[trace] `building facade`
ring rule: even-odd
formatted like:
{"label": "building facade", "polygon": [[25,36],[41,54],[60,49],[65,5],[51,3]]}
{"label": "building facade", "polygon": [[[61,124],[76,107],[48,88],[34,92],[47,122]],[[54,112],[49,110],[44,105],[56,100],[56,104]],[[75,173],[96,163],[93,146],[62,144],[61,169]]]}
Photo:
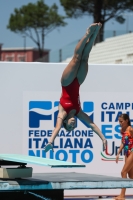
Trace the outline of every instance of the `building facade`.
{"label": "building facade", "polygon": [[1,60],[1,52],[2,44],[0,42],[0,62]]}
{"label": "building facade", "polygon": [[[39,57],[39,52],[37,48],[34,48],[30,47],[32,48],[28,47],[30,48],[26,47],[28,48],[23,49],[25,48],[2,48],[1,51],[1,61],[5,61],[10,62],[8,61],[17,62],[35,62],[39,60],[40,61],[42,60]],[[43,62],[49,62],[49,50],[47,50],[45,49],[43,53]]]}

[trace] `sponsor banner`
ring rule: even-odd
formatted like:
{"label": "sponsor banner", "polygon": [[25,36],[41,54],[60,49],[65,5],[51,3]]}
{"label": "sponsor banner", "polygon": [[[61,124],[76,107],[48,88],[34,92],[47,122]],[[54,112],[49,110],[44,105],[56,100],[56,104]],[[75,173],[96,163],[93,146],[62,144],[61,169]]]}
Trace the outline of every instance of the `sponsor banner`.
{"label": "sponsor banner", "polygon": [[31,156],[35,156],[54,159],[73,162],[81,163],[87,165],[85,171],[90,173],[113,174],[111,173],[119,174],[122,166],[124,157],[122,152],[120,157],[119,164],[115,164],[115,158],[119,147],[121,143],[120,127],[118,122],[118,118],[120,114],[125,113],[129,114],[131,121],[133,121],[133,105],[132,98],[133,94],[128,94],[128,99],[126,93],[120,93],[119,96],[115,93],[82,93],[80,98],[82,110],[89,116],[100,129],[105,136],[108,142],[106,151],[104,152],[102,148],[102,144],[101,140],[92,130],[88,125],[76,118],[76,127],[72,132],[68,132],[62,127],[57,136],[54,142],[54,152],[50,151],[45,153],[43,149],[49,140],[49,139],[56,124],[60,94],[59,92],[51,92],[45,91],[43,92],[24,92],[23,95],[23,153]]}

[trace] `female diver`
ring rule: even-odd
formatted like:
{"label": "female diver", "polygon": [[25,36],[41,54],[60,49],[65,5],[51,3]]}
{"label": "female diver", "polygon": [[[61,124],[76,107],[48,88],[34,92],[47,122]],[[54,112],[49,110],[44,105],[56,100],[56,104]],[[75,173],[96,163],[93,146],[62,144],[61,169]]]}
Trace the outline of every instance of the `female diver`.
{"label": "female diver", "polygon": [[60,99],[60,103],[58,108],[59,110],[57,118],[56,126],[48,143],[44,148],[45,152],[49,151],[51,148],[53,151],[53,144],[54,140],[62,126],[62,124],[67,131],[71,131],[74,130],[75,126],[75,116],[79,119],[84,121],[85,123],[91,127],[91,128],[101,139],[102,140],[104,149],[106,149],[106,140],[104,136],[96,125],[90,118],[87,114],[83,112],[80,106],[79,90],[80,86],[84,81],[86,77],[88,70],[88,62],[89,54],[92,48],[94,42],[102,25],[101,23],[94,23],[87,29],[86,33],[83,38],[79,41],[75,49],[73,57],[69,64],[66,67],[63,72],[61,79],[62,91],[62,95]]}
{"label": "female diver", "polygon": [[[133,127],[132,129],[131,124],[129,116],[127,114],[123,114],[119,116],[119,123],[121,127],[122,140],[121,145],[117,154],[116,159],[116,163],[118,163],[119,157],[120,152],[121,154],[122,149],[124,149],[125,161],[125,163],[121,172],[122,179],[123,178],[127,178],[127,174],[129,178],[133,179]],[[124,188],[123,187],[119,196],[115,197],[115,200],[125,200],[125,195],[126,189]]]}

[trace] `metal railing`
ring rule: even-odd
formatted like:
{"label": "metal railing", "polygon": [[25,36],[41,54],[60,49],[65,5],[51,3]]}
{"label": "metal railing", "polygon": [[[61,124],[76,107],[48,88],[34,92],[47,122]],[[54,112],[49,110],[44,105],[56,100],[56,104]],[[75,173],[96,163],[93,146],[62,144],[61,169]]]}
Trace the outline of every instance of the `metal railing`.
{"label": "metal railing", "polygon": [[[51,51],[49,57],[49,62],[61,62],[67,59],[68,58],[72,57],[74,50],[76,45],[80,39],[78,39],[73,42],[63,47],[61,48],[63,49],[54,50],[56,51]],[[121,31],[117,30],[119,31],[105,31],[104,34],[104,40],[108,38],[117,36],[125,34],[127,34],[126,30]],[[128,33],[129,33],[133,32],[133,31],[129,31]]]}

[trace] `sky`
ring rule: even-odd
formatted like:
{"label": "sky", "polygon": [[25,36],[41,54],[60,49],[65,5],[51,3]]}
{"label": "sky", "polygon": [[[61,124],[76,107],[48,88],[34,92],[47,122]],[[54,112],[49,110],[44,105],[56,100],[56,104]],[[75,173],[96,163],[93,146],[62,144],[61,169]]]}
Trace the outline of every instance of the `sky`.
{"label": "sky", "polygon": [[[55,50],[60,49],[68,44],[77,40],[83,36],[86,31],[87,27],[92,23],[93,23],[93,18],[90,16],[84,16],[84,17],[76,19],[67,19],[66,22],[68,23],[65,27],[61,27],[59,28],[54,30],[46,36],[45,41],[45,49]],[[10,16],[14,11],[15,8],[19,8],[23,5],[27,5],[30,2],[34,3],[38,1],[36,0],[0,0],[0,28],[1,26],[0,33],[0,43],[4,44],[3,45],[2,48],[23,47],[24,45],[24,40],[23,36],[10,31],[7,27]],[[113,19],[112,19],[106,23],[105,27],[105,31],[108,31],[113,32],[114,30],[119,31],[126,31],[128,27],[128,30],[133,31],[133,15],[129,14],[128,17],[126,13],[125,12],[125,16],[127,20],[122,25],[118,23]],[[59,0],[45,0],[45,5],[46,3],[49,7],[50,6],[54,3],[56,3],[59,9],[58,10],[58,14],[63,15],[65,15],[63,8],[60,4]],[[30,38],[26,37],[26,47],[37,47],[36,45]]]}

